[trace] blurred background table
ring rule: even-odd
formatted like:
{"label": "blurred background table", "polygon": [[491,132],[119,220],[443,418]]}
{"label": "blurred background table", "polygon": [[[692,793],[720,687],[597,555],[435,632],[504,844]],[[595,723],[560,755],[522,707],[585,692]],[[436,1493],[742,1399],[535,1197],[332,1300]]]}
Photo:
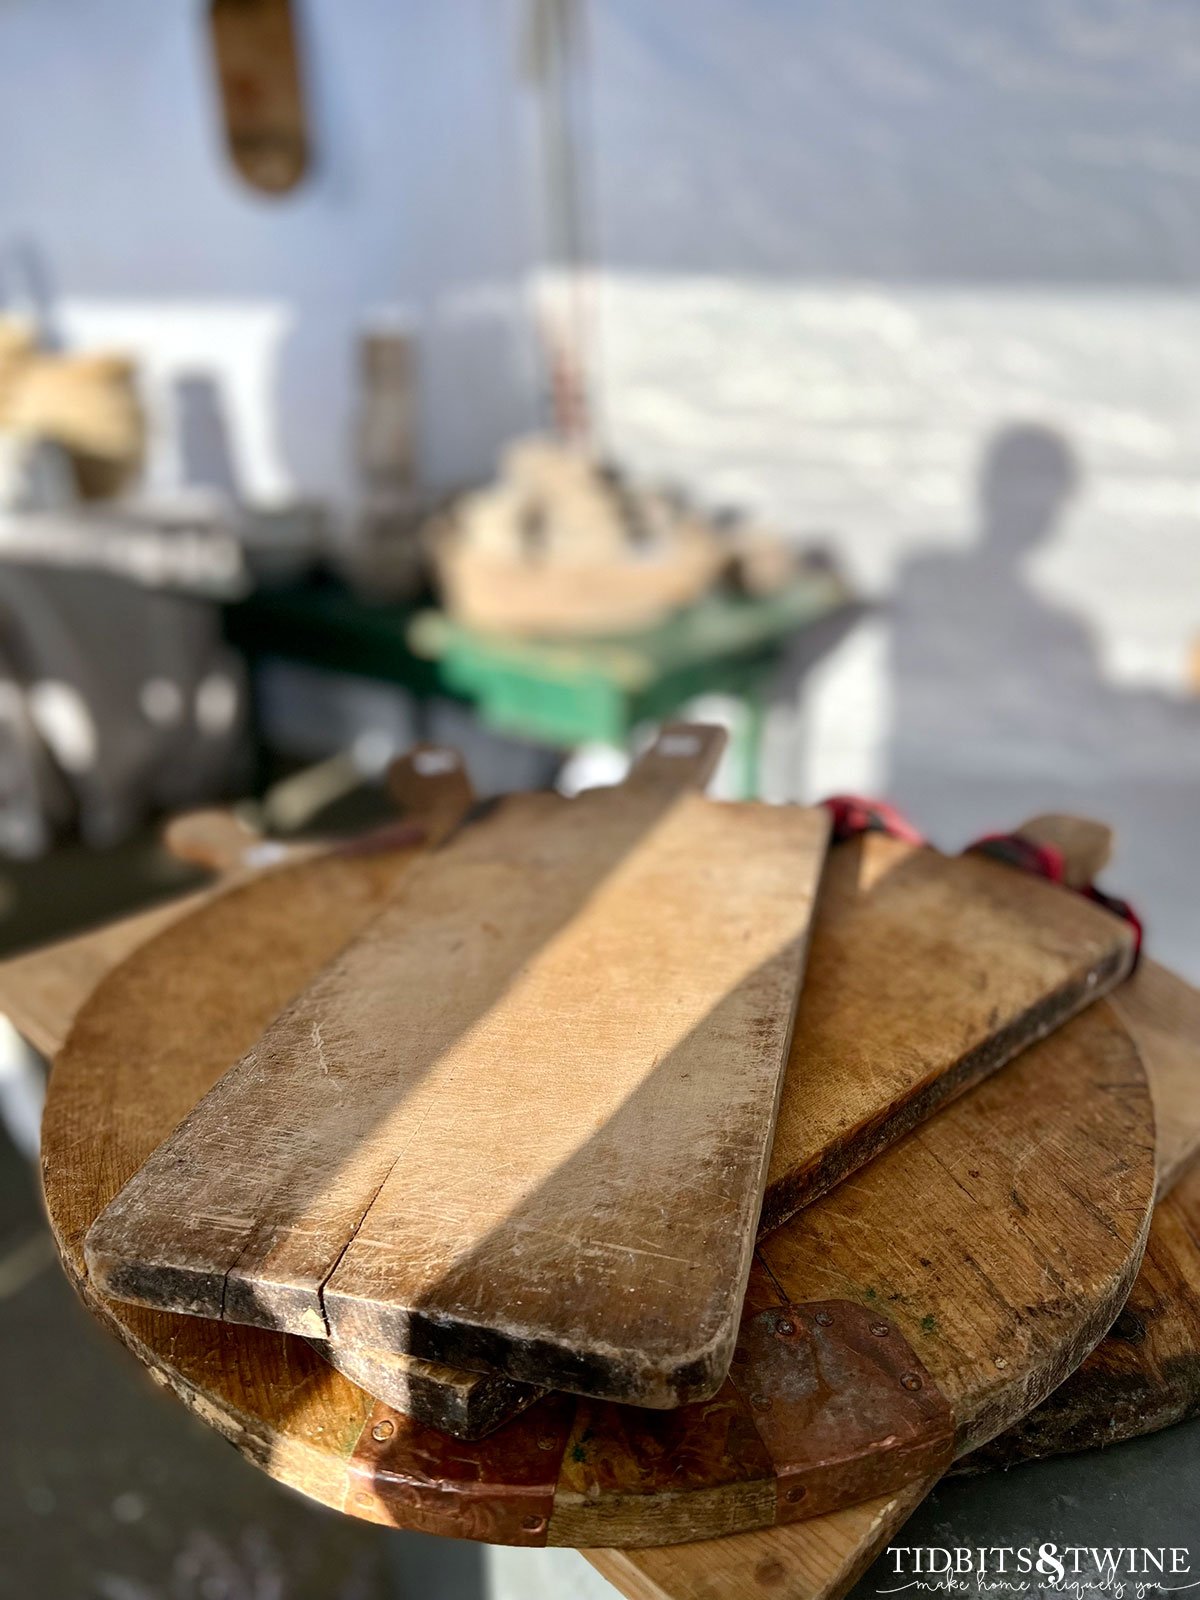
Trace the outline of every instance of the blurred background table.
{"label": "blurred background table", "polygon": [[279,588],[265,588],[227,608],[227,634],[252,659],[272,656],[314,668],[353,674],[402,687],[421,701],[440,695],[470,703],[485,726],[497,733],[566,750],[594,742],[625,748],[638,725],[669,717],[700,696],[714,694],[735,698],[744,708],[736,740],[736,791],[745,797],[758,793],[759,755],[768,688],[784,660],[800,644],[806,665],[830,648],[858,613],[844,580],[832,570],[812,568],[775,593],[761,598],[717,591],[654,627],[610,637],[544,640],[483,633],[430,606],[372,603],[333,583],[311,581]]}

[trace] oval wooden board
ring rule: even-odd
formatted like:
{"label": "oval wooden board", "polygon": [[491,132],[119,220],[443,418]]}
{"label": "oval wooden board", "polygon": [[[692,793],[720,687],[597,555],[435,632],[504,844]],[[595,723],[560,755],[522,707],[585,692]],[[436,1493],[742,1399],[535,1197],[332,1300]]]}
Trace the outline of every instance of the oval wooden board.
{"label": "oval wooden board", "polygon": [[[1133,977],[1114,993],[1113,1004],[1134,1035],[1150,1078],[1157,1122],[1158,1199],[1142,1264],[1123,1313],[1079,1369],[1022,1421],[958,1462],[955,1472],[998,1466],[1140,1436],[1200,1411],[1200,1167],[1200,992],[1154,961],[1144,959]],[[766,1600],[785,1593],[789,1600],[833,1600],[845,1593],[907,1520],[933,1484],[912,1484],[901,1493],[794,1526],[658,1550],[590,1551],[587,1558],[632,1600]]]}
{"label": "oval wooden board", "polygon": [[1143,961],[1136,975],[1116,992],[1113,1003],[1137,1041],[1149,1073],[1156,1110],[1159,1195],[1141,1268],[1120,1318],[1080,1368],[1026,1418],[959,1463],[956,1471],[971,1472],[1103,1446],[1152,1433],[1200,1412],[1200,1170],[1195,1166],[1200,1145],[1200,991],[1153,961]]}
{"label": "oval wooden board", "polygon": [[[162,1381],[267,1471],[329,1505],[401,1526],[530,1544],[654,1545],[773,1522],[821,1503],[788,1504],[778,1491],[788,1464],[735,1396],[707,1432],[689,1412],[651,1413],[549,1396],[478,1446],[456,1445],[375,1403],[332,1370],[303,1341],[264,1331],[103,1301],[86,1284],[81,1242],[91,1222],[148,1154],[279,1009],[381,905],[412,854],[317,858],[264,875],[208,902],[125,959],[84,1005],[52,1075],[42,1138],[46,1202],[67,1269],[86,1300]],[[1146,1078],[1126,1031],[1103,1003],[1086,1012],[790,1222],[762,1245],[755,1284],[801,1303],[824,1299],[867,1305],[902,1335],[956,1416],[955,1450],[971,1449],[1023,1414],[1079,1362],[1119,1310],[1137,1268],[1154,1193],[1153,1124]]]}
{"label": "oval wooden board", "polygon": [[1192,1171],[1157,1205],[1141,1267],[1123,1311],[1106,1336],[1077,1371],[1024,1420],[963,1460],[956,1471],[975,1472],[1108,1445],[1152,1433],[1200,1412],[1200,1172]]}

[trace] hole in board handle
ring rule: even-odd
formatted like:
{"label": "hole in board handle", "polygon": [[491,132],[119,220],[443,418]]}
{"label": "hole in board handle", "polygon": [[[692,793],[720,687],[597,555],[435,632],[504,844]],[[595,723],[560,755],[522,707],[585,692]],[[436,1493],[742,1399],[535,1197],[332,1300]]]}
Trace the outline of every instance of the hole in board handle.
{"label": "hole in board handle", "polygon": [[426,749],[415,752],[413,759],[413,770],[419,777],[435,777],[457,770],[459,764],[457,755],[452,751],[444,749]]}
{"label": "hole in board handle", "polygon": [[700,753],[701,741],[698,735],[691,733],[669,733],[661,736],[656,749],[660,755],[671,758],[693,757]]}

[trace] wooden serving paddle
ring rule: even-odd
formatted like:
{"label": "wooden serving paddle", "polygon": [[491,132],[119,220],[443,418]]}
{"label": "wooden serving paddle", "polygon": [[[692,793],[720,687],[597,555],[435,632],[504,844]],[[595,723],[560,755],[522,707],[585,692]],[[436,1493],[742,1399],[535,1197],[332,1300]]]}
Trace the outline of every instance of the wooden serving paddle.
{"label": "wooden serving paddle", "polygon": [[490,1367],[514,1378],[662,1408],[714,1392],[729,1370],[829,822],[824,810],[712,802],[690,791],[707,780],[721,747],[717,729],[666,727],[623,786],[565,802],[555,796],[515,795],[411,868],[387,909],[281,1015],[116,1199],[89,1235],[89,1271],[107,1292],[163,1307],[462,1365]]}
{"label": "wooden serving paddle", "polygon": [[[402,882],[402,857],[319,857],[249,879],[151,940],[113,971],[82,1009],[52,1076],[43,1137],[47,1206],[68,1270],[89,1303],[169,1386],[262,1466],[331,1505],[407,1527],[524,1543],[645,1543],[788,1520],[904,1480],[1012,1420],[1074,1363],[1116,1310],[1135,1268],[1154,1187],[1150,1100],[1136,1052],[1108,1007],[1093,1007],[805,1211],[765,1243],[729,1387],[710,1403],[658,1414],[550,1395],[478,1446],[457,1445],[374,1402],[327,1367],[305,1343],[270,1331],[169,1314],[107,1299],[87,1279],[81,1244],[92,1221],[170,1128],[257,1036],[273,1013]],[[805,1530],[800,1524],[744,1537],[769,1541]]]}
{"label": "wooden serving paddle", "polygon": [[[761,1232],[769,1232],[925,1118],[1113,987],[1131,970],[1134,936],[1117,918],[1074,893],[978,853],[952,856],[878,832],[867,832],[832,848],[824,876],[764,1197]],[[1074,841],[1088,867],[1098,840],[1091,831]]]}

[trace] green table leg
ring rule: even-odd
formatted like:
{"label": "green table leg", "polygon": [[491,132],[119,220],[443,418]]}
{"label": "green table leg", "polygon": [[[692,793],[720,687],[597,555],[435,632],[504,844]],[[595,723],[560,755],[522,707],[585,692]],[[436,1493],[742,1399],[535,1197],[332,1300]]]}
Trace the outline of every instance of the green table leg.
{"label": "green table leg", "polygon": [[747,691],[743,699],[744,714],[738,736],[737,763],[737,785],[740,798],[750,800],[759,798],[760,792],[762,746],[766,720],[765,692],[763,685],[753,685]]}

